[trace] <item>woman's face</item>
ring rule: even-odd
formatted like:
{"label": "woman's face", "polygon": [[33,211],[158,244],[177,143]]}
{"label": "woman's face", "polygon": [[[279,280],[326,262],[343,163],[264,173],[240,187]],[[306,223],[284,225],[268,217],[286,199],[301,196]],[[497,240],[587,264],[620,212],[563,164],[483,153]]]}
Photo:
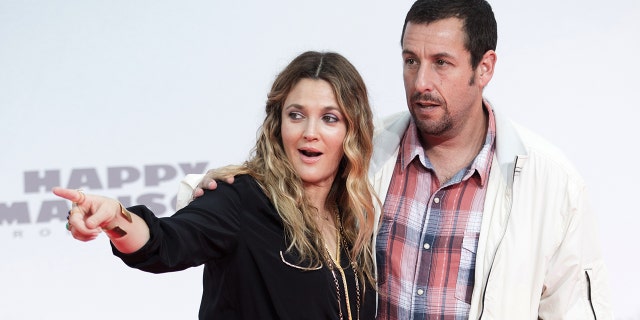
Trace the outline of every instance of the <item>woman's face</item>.
{"label": "woman's face", "polygon": [[285,100],[282,110],[282,120],[281,129],[283,143],[286,154],[305,186],[330,187],[336,175],[340,161],[343,156],[343,144],[346,134],[346,123],[330,84],[323,80],[301,79],[292,89]]}

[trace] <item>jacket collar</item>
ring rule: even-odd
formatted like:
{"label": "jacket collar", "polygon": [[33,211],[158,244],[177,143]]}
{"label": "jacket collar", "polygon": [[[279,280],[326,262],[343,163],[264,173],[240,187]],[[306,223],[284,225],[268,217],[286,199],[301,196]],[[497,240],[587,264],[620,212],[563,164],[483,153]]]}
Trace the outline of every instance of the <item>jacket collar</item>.
{"label": "jacket collar", "polygon": [[[401,140],[410,123],[411,117],[409,111],[403,111],[387,117],[376,123],[374,134],[374,148],[370,165],[370,176],[372,176],[382,168],[391,157],[396,158]],[[502,116],[495,110],[490,102],[486,99],[482,102],[493,110],[496,123],[496,147],[495,156],[501,169],[501,171],[506,182],[510,181],[514,172],[516,157],[528,154],[513,123],[507,118]]]}

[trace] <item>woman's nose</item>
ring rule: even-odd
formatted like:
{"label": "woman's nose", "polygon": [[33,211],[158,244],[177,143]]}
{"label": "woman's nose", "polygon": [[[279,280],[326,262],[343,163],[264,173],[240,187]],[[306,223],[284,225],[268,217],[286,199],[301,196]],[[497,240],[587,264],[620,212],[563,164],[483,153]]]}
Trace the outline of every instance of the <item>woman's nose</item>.
{"label": "woman's nose", "polygon": [[317,129],[317,125],[315,121],[309,120],[311,121],[308,121],[305,127],[303,134],[304,139],[309,141],[314,140],[318,138]]}

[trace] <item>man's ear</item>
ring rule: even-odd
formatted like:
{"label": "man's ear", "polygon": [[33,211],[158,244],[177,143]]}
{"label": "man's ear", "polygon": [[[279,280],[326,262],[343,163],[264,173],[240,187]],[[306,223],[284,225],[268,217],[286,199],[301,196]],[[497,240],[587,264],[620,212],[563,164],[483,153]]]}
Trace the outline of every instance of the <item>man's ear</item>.
{"label": "man's ear", "polygon": [[478,65],[478,81],[482,88],[483,88],[489,83],[492,78],[495,69],[495,65],[497,60],[497,56],[494,50],[488,50],[483,56],[481,60]]}

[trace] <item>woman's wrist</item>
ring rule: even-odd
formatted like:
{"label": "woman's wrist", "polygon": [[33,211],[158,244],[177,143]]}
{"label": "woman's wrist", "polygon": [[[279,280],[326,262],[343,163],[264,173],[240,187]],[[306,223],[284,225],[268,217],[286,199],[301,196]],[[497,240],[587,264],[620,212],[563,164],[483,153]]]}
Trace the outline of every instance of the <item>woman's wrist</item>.
{"label": "woman's wrist", "polygon": [[123,224],[123,219],[130,224],[133,222],[131,213],[127,210],[123,206],[120,202],[118,202],[119,208],[119,212],[110,224],[110,225],[103,229],[109,238],[114,239],[120,238],[128,234],[124,228],[127,228]]}

